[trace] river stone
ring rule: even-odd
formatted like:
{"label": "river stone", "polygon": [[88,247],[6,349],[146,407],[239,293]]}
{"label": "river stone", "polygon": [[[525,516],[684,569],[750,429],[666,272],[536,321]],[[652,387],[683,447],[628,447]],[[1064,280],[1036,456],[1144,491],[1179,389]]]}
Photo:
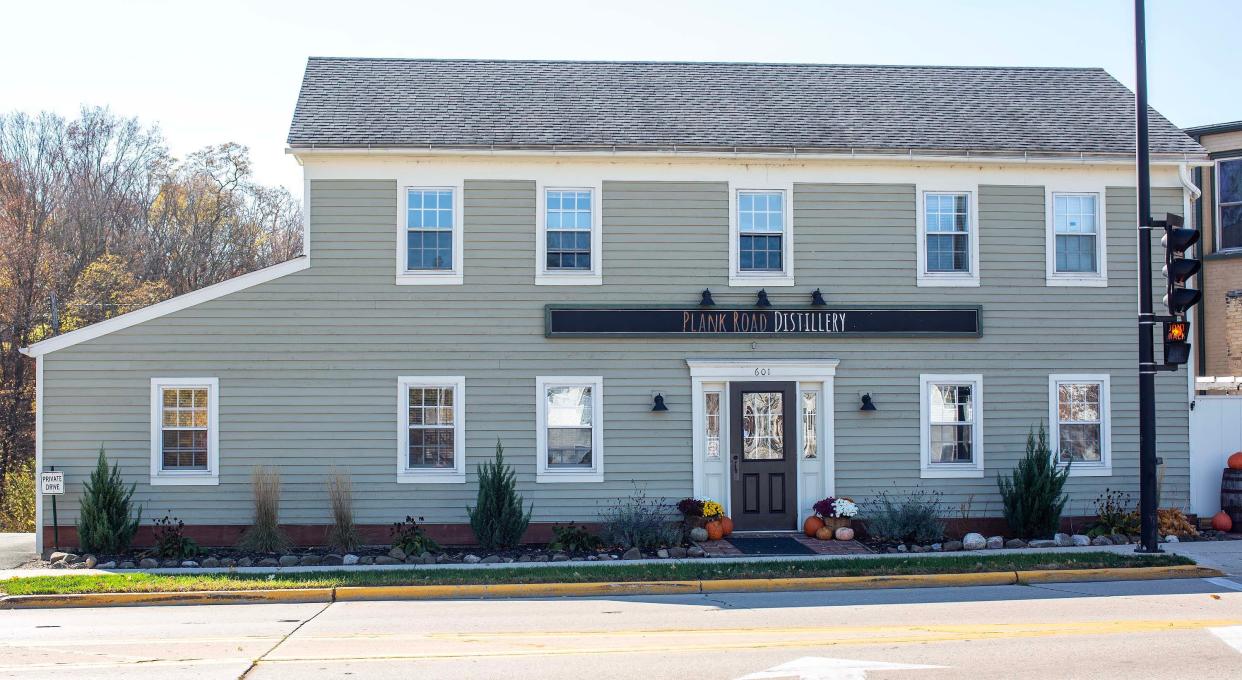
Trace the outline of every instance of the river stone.
{"label": "river stone", "polygon": [[266,557],[259,560],[254,566],[267,568],[279,566],[278,560],[272,557]]}
{"label": "river stone", "polygon": [[624,552],[621,559],[626,560],[635,560],[642,559],[643,556],[638,547],[633,547]]}
{"label": "river stone", "polygon": [[570,557],[565,553],[556,553],[552,555],[551,560],[553,562],[562,562],[569,561]]}
{"label": "river stone", "polygon": [[662,548],[657,551],[656,556],[661,559],[668,559],[670,555],[667,549]]}
{"label": "river stone", "polygon": [[[289,567],[298,565],[301,560],[302,559],[295,555],[281,555],[278,561],[278,565],[282,567]],[[259,566],[263,566],[261,562]]]}
{"label": "river stone", "polygon": [[964,545],[963,541],[949,540],[942,543],[942,551],[947,552],[952,552],[964,550]]}
{"label": "river stone", "polygon": [[185,560],[180,563],[181,568],[199,568],[199,563],[195,561],[191,560]]}
{"label": "river stone", "polygon": [[63,561],[68,557],[69,553],[61,551],[53,551],[48,557],[49,563],[57,563]]}
{"label": "river stone", "polygon": [[545,553],[540,553],[533,556],[532,561],[538,563],[543,562],[547,562],[550,560],[550,556]]}
{"label": "river stone", "polygon": [[406,559],[407,555],[403,549],[394,545],[388,553],[388,556],[398,561],[403,561]]}
{"label": "river stone", "polygon": [[1031,548],[1046,548],[1057,547],[1058,544],[1056,540],[1048,539],[1033,539],[1027,545]]}
{"label": "river stone", "polygon": [[468,554],[463,557],[463,562],[469,564],[475,564],[480,562],[482,560],[479,556],[472,554]]}
{"label": "river stone", "polygon": [[365,566],[375,565],[377,557],[368,555],[366,556],[359,556],[357,564]]}
{"label": "river stone", "polygon": [[90,569],[95,568],[98,563],[96,556],[92,555],[86,555],[85,559],[83,560],[84,568]]}
{"label": "river stone", "polygon": [[691,546],[687,551],[688,556],[694,558],[699,558],[706,557],[706,551],[702,547],[695,545],[697,546]]}
{"label": "river stone", "polygon": [[142,558],[139,563],[139,568],[144,569],[151,569],[158,568],[159,563],[156,559],[152,558]]}
{"label": "river stone", "polygon": [[86,569],[85,562],[77,562],[70,565],[69,566],[70,569]]}
{"label": "river stone", "polygon": [[299,563],[302,566],[316,566],[320,565],[322,561],[322,557],[318,555],[307,555],[300,558]]}
{"label": "river stone", "polygon": [[101,569],[112,569],[116,568],[116,562],[111,560],[105,562],[97,564],[96,568]]}
{"label": "river stone", "polygon": [[201,561],[201,566],[205,568],[216,568],[220,566],[220,562],[217,558],[209,556]]}
{"label": "river stone", "polygon": [[50,568],[55,569],[65,569],[69,566],[62,560],[49,564]]}
{"label": "river stone", "polygon": [[497,555],[493,554],[494,555],[489,555],[479,560],[479,563],[486,564],[491,564],[498,563],[502,562],[502,558]]}
{"label": "river stone", "polygon": [[1114,545],[1125,545],[1129,543],[1129,539],[1126,535],[1122,534],[1112,534],[1108,536]]}
{"label": "river stone", "polygon": [[1178,543],[1181,541],[1177,535],[1169,534],[1164,537],[1165,542],[1172,543]]}
{"label": "river stone", "polygon": [[237,560],[237,567],[244,568],[250,567],[254,565],[254,560],[250,557],[246,556]]}
{"label": "river stone", "polygon": [[670,558],[677,559],[685,558],[687,555],[687,549],[683,547],[673,547],[668,549],[668,554]]}
{"label": "river stone", "polygon": [[1075,534],[1070,537],[1073,546],[1082,547],[1091,545],[1091,539],[1087,535]]}
{"label": "river stone", "polygon": [[1112,541],[1108,538],[1104,536],[1097,536],[1091,540],[1091,546],[1109,546],[1113,545]]}
{"label": "river stone", "polygon": [[335,566],[343,565],[343,556],[336,554],[330,554],[324,556],[320,561],[320,565]]}
{"label": "river stone", "polygon": [[118,569],[136,569],[137,565],[131,561],[124,561],[119,564]]}
{"label": "river stone", "polygon": [[987,539],[980,534],[972,532],[965,535],[962,541],[963,550],[980,550],[987,547]]}
{"label": "river stone", "polygon": [[237,562],[238,561],[232,558],[220,558],[219,563],[220,567],[229,568],[233,568],[238,566]]}
{"label": "river stone", "polygon": [[1004,542],[1004,548],[1015,549],[1024,548],[1028,547],[1027,542],[1022,539],[1018,538],[1014,538]]}
{"label": "river stone", "polygon": [[1073,541],[1070,535],[1063,533],[1055,533],[1053,539],[1057,547],[1069,547],[1074,545]]}
{"label": "river stone", "polygon": [[161,568],[176,568],[180,566],[179,561],[174,559],[164,559],[161,563]]}
{"label": "river stone", "polygon": [[358,564],[360,560],[359,556],[352,554],[347,554],[342,557],[342,564],[349,566]]}
{"label": "river stone", "polygon": [[401,561],[388,555],[382,555],[374,558],[374,564],[379,565],[394,565],[401,564]]}
{"label": "river stone", "polygon": [[986,544],[987,549],[999,549],[1003,548],[1005,542],[1003,536],[992,536],[987,539]]}

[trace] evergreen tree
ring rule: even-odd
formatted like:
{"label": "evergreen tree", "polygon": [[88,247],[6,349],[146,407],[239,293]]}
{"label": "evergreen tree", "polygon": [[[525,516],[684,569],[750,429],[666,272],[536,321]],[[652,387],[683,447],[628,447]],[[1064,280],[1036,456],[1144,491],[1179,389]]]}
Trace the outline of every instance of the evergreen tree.
{"label": "evergreen tree", "polygon": [[81,503],[77,527],[80,549],[87,552],[118,553],[127,550],[139,525],[141,513],[141,506],[131,517],[131,499],[136,485],[132,484],[126,490],[116,464],[109,470],[105,453],[101,446],[96,467],[85,486]]}
{"label": "evergreen tree", "polygon": [[999,476],[997,481],[1004,508],[1004,516],[1015,535],[1025,539],[1030,538],[1051,537],[1059,528],[1061,514],[1068,498],[1062,491],[1069,474],[1069,465],[1062,469],[1058,469],[1048,445],[1046,431],[1041,423],[1037,436],[1033,428],[1028,434],[1026,453],[1010,476]]}
{"label": "evergreen tree", "polygon": [[477,501],[475,508],[467,507],[472,529],[480,546],[487,550],[514,546],[519,543],[530,521],[534,504],[524,514],[522,496],[517,493],[514,470],[504,463],[502,445],[498,439],[494,461],[480,465]]}

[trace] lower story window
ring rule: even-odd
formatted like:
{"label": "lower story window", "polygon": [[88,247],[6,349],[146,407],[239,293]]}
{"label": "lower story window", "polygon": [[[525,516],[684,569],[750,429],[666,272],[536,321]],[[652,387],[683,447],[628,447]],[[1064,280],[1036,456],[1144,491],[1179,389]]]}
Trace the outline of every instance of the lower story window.
{"label": "lower story window", "polygon": [[982,476],[983,467],[981,445],[981,375],[921,375],[922,402],[921,407],[922,471],[924,477]]}
{"label": "lower story window", "polygon": [[151,385],[152,421],[152,450],[151,473],[153,484],[214,484],[218,481],[217,460],[217,395],[218,381],[214,378],[154,378]]}
{"label": "lower story window", "polygon": [[602,431],[600,426],[602,406],[602,377],[541,377],[537,379],[538,399],[538,438],[539,450],[538,481],[602,481]]}
{"label": "lower story window", "polygon": [[1050,422],[1053,429],[1051,443],[1058,463],[1070,466],[1070,474],[1106,474],[1110,465],[1109,424],[1109,376],[1100,374],[1092,375],[1063,374],[1050,376]]}
{"label": "lower story window", "polygon": [[464,376],[446,377],[404,377],[399,380],[399,420],[401,424],[398,455],[398,480],[413,482],[464,482]]}

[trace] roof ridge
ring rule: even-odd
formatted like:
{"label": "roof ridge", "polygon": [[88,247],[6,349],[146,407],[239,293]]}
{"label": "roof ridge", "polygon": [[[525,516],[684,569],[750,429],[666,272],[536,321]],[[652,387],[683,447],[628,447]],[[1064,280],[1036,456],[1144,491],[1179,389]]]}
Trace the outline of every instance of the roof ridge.
{"label": "roof ridge", "polygon": [[1028,66],[972,65],[892,64],[860,63],[729,61],[683,60],[619,60],[599,59],[595,60],[551,59],[506,59],[438,57],[434,58],[408,57],[362,57],[313,55],[307,57],[307,61],[322,61],[436,63],[511,64],[526,64],[545,65],[550,64],[633,65],[691,65],[714,66],[767,66],[800,67],[875,68],[913,69],[936,70],[941,69],[966,70],[1076,71],[1107,72],[1103,67],[1091,66]]}

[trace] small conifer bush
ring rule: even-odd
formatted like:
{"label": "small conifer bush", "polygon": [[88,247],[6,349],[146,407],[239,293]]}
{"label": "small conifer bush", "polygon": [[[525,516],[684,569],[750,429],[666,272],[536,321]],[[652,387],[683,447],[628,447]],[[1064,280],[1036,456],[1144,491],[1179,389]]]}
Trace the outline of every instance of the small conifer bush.
{"label": "small conifer bush", "polygon": [[1046,432],[1041,423],[1037,433],[1033,428],[1028,434],[1025,454],[1010,476],[1000,475],[997,481],[1002,500],[1004,516],[1014,534],[1024,539],[1051,537],[1059,528],[1061,515],[1068,498],[1062,491],[1069,474],[1068,466],[1058,469],[1048,444]]}
{"label": "small conifer bush", "polygon": [[135,487],[132,483],[127,489],[115,464],[109,469],[105,452],[102,446],[99,452],[96,468],[85,485],[80,507],[77,528],[81,551],[112,554],[124,552],[129,548],[140,521],[141,506],[134,511],[131,500]]}
{"label": "small conifer bush", "polygon": [[533,510],[533,505],[523,513],[523,497],[517,493],[515,473],[504,461],[502,445],[498,439],[494,460],[480,465],[477,502],[474,507],[467,507],[471,527],[478,542],[483,549],[490,550],[518,545],[530,521]]}

